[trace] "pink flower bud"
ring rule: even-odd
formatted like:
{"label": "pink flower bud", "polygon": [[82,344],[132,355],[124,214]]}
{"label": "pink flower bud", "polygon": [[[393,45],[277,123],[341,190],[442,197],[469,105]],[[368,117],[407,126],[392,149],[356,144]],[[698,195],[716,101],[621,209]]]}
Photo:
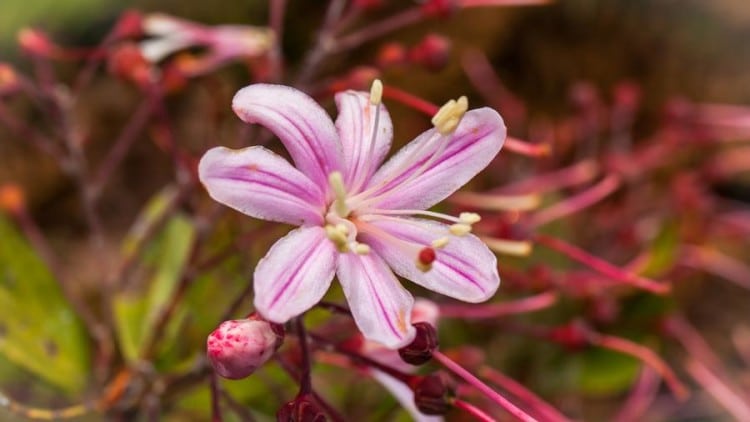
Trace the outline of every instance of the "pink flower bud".
{"label": "pink flower bud", "polygon": [[225,321],[213,332],[207,338],[207,355],[214,369],[220,376],[230,379],[241,379],[247,377],[268,360],[283,342],[284,330],[280,325],[271,323],[252,315],[246,319]]}

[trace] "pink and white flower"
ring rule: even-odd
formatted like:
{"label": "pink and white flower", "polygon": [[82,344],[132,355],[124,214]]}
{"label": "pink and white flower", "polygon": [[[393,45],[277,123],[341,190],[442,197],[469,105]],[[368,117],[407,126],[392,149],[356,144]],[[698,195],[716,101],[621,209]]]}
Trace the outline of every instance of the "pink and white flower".
{"label": "pink and white flower", "polygon": [[339,115],[335,124],[318,104],[303,92],[286,86],[258,84],[243,88],[234,96],[233,109],[244,122],[261,124],[273,132],[285,146],[296,166],[260,145],[234,151],[220,146],[207,151],[199,165],[199,176],[212,198],[252,217],[300,226],[278,241],[259,263],[254,273],[255,307],[268,320],[281,324],[314,306],[327,291],[335,274],[339,279],[357,325],[366,338],[396,349],[410,343],[415,335],[410,319],[414,300],[397,279],[393,272],[426,288],[463,301],[480,302],[492,297],[500,283],[495,256],[470,230],[479,217],[469,212],[455,217],[425,210],[460,188],[491,161],[503,146],[506,130],[501,117],[489,107],[468,111],[465,97],[448,103],[433,117],[434,128],[423,133],[382,165],[392,141],[392,121],[381,102],[382,86],[377,80],[371,93],[348,91],[335,95]]}

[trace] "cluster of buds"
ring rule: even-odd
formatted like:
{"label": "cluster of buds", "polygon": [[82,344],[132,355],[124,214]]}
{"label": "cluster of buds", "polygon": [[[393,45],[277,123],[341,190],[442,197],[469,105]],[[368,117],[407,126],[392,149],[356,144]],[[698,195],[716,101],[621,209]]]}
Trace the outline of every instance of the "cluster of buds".
{"label": "cluster of buds", "polygon": [[446,37],[436,34],[428,34],[417,44],[409,48],[400,43],[395,42],[387,43],[380,49],[377,59],[378,66],[382,68],[388,68],[413,64],[435,72],[442,70],[449,62],[451,51],[451,41]]}
{"label": "cluster of buds", "polygon": [[207,354],[210,362],[217,374],[227,379],[241,379],[250,375],[259,367],[269,360],[282,343],[285,335],[284,329],[281,325],[272,323],[261,318],[256,314],[252,314],[245,319],[225,321],[207,337]]}

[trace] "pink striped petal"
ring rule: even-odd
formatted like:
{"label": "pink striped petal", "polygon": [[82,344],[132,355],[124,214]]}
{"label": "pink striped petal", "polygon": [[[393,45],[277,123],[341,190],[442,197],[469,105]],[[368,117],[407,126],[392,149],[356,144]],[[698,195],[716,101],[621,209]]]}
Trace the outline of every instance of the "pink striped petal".
{"label": "pink striped petal", "polygon": [[[351,91],[347,91],[336,94],[335,98],[339,113],[335,124],[342,144],[344,163],[344,176],[347,186],[356,192],[362,185],[352,186],[355,181],[366,182],[382,162],[391,145],[393,130],[391,119],[384,105],[375,106],[371,104],[367,93]],[[380,111],[376,128],[375,123],[376,111],[379,107]],[[373,136],[374,130],[377,136]]]}
{"label": "pink striped petal", "polygon": [[311,98],[303,92],[287,86],[266,84],[255,84],[246,87],[237,92],[233,100],[232,106],[236,114],[245,122],[261,124],[277,136],[289,152],[297,168],[325,190],[328,185],[328,175],[334,171],[341,170],[341,145],[333,123],[325,111]]}
{"label": "pink striped petal", "polygon": [[343,289],[356,323],[365,338],[382,344],[389,348],[394,349],[405,346],[413,340],[415,331],[411,323],[411,311],[414,301],[410,293],[404,289],[383,260],[375,254],[360,255],[352,253],[340,254],[338,261],[337,275]]}
{"label": "pink striped petal", "polygon": [[[473,235],[451,236],[448,244],[444,248],[435,249],[436,257],[429,272],[422,272],[416,265],[416,256],[404,253],[403,249],[385,236],[368,233],[360,233],[361,241],[367,243],[386,261],[397,274],[428,289],[463,301],[475,303],[485,301],[494,295],[500,283],[496,257],[480,239]],[[398,218],[385,220],[374,220],[370,223],[403,242],[413,245],[415,251],[431,244],[436,238],[448,235],[448,226],[430,220]]]}
{"label": "pink striped petal", "polygon": [[502,147],[506,136],[506,129],[502,119],[497,112],[489,108],[480,108],[466,113],[444,151],[423,173],[409,181],[406,180],[430,159],[429,148],[418,151],[423,143],[428,142],[436,133],[435,129],[426,131],[403,148],[377,171],[368,186],[385,185],[369,197],[384,195],[371,207],[387,209],[426,209],[441,201],[461,187],[489,164]]}
{"label": "pink striped petal", "polygon": [[279,323],[283,323],[307,310],[320,301],[328,289],[334,276],[337,252],[321,227],[303,227],[294,230],[276,242],[263,259],[258,264],[254,274],[255,308],[268,320]]}
{"label": "pink striped petal", "polygon": [[325,195],[311,180],[289,164],[285,159],[260,146],[255,146],[239,150],[217,147],[206,152],[199,163],[199,177],[212,198],[245,214],[261,219],[281,222],[297,225],[319,225],[323,223],[323,214],[325,207]]}

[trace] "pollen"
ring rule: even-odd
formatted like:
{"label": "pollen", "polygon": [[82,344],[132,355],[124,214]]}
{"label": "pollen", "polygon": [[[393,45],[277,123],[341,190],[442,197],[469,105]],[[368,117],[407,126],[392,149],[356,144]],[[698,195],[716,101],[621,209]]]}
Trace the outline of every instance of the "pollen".
{"label": "pollen", "polygon": [[369,245],[360,243],[357,243],[354,248],[355,253],[356,253],[360,255],[365,255],[369,254],[370,250],[370,249]]}
{"label": "pollen", "polygon": [[441,107],[433,117],[432,122],[435,128],[443,135],[448,135],[454,132],[468,108],[468,102],[467,97],[463,96],[456,100],[451,100]]}
{"label": "pollen", "polygon": [[450,233],[456,236],[463,236],[471,232],[472,229],[470,224],[458,223],[456,224],[451,225],[449,229]]}
{"label": "pollen", "polygon": [[462,223],[470,225],[478,222],[481,221],[481,217],[478,214],[469,212],[463,212],[459,215],[459,219]]}
{"label": "pollen", "polygon": [[449,238],[447,237],[442,237],[437,239],[433,240],[431,244],[433,248],[440,249],[444,248],[449,242]]}
{"label": "pollen", "polygon": [[370,92],[370,103],[373,105],[377,105],[381,104],[382,100],[383,90],[383,84],[379,79],[375,79],[372,84]]}
{"label": "pollen", "polygon": [[326,225],[325,229],[327,237],[334,243],[339,252],[345,253],[349,251],[348,241],[346,233],[336,226],[330,225]]}

